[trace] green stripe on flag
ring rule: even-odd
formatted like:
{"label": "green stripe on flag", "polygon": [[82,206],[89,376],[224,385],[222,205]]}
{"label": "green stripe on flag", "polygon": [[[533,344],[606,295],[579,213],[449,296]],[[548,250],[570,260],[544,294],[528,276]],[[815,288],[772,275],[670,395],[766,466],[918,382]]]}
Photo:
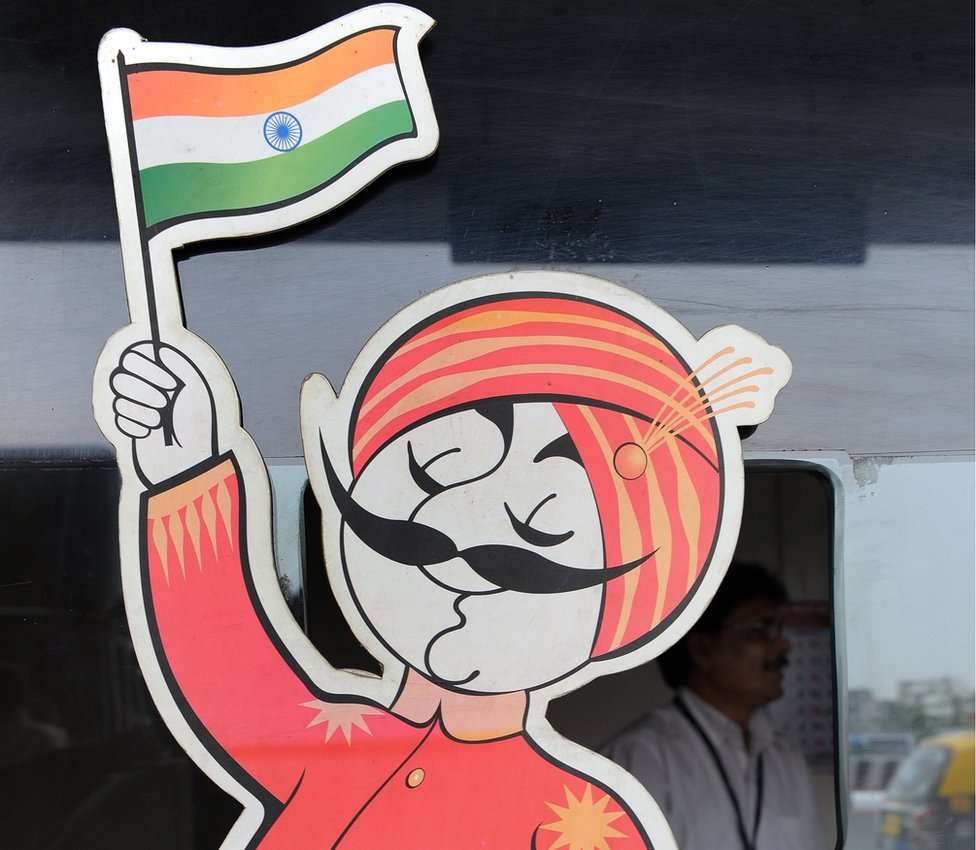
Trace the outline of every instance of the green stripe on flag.
{"label": "green stripe on flag", "polygon": [[240,163],[175,163],[150,167],[140,172],[145,221],[147,228],[169,219],[216,211],[240,211],[276,203],[298,196],[326,183],[370,149],[391,138],[413,132],[414,125],[407,101],[396,101],[372,109],[325,134],[294,149],[265,159]]}

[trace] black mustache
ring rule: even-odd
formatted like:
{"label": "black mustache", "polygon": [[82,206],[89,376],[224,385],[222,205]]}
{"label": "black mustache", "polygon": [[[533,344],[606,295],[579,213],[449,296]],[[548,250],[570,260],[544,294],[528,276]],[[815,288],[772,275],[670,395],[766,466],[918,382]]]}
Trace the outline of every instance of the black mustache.
{"label": "black mustache", "polygon": [[320,438],[323,462],[331,495],[343,519],[362,541],[381,556],[402,564],[419,567],[442,563],[457,558],[463,559],[477,575],[502,589],[526,593],[547,594],[573,591],[604,584],[640,566],[655,554],[655,550],[629,563],[607,568],[602,565],[590,568],[569,566],[553,561],[533,551],[502,544],[491,544],[460,549],[448,535],[434,528],[415,521],[386,518],[372,513],[357,503],[341,484]]}

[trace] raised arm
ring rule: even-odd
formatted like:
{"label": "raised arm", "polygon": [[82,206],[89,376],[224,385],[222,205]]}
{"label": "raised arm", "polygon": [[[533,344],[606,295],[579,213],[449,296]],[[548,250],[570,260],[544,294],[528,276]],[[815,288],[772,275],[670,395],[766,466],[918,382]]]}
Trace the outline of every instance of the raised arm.
{"label": "raised arm", "polygon": [[[245,530],[248,522],[271,522],[267,516],[247,516],[247,487],[269,486],[263,477],[253,476],[246,487],[234,453],[219,454],[213,392],[199,368],[179,350],[163,345],[158,356],[149,342],[128,347],[111,377],[117,428],[131,439],[136,470],[145,487],[140,503],[142,598],[156,656],[168,688],[194,733],[219,761],[238,765],[278,801],[286,801],[307,767],[313,743],[321,741],[320,729],[307,728],[318,712],[317,697],[271,627],[255,591],[252,569],[273,570],[272,563],[251,564]],[[168,445],[162,425],[171,421],[172,438]]]}

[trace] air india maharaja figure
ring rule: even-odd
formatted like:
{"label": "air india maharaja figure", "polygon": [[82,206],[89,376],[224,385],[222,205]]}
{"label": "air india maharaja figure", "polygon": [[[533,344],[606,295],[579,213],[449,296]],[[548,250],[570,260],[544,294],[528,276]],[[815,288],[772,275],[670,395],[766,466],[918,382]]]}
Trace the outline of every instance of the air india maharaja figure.
{"label": "air india maharaja figure", "polygon": [[92,404],[100,427],[115,446],[122,475],[119,529],[126,611],[139,663],[161,716],[197,766],[245,807],[223,847],[271,850],[433,850],[622,850],[675,847],[662,813],[633,778],[607,760],[560,737],[545,721],[548,701],[595,678],[651,659],[680,637],[703,610],[731,560],[741,512],[743,471],[737,427],[764,421],[791,370],[786,354],[738,327],[721,327],[698,339],[643,297],[594,278],[551,272],[522,272],[467,281],[432,293],[398,313],[363,347],[338,394],[321,374],[307,378],[301,393],[301,422],[307,470],[323,514],[323,539],[330,584],[355,635],[384,666],[381,678],[337,670],[318,654],[290,616],[275,578],[270,487],[262,456],[242,424],[240,398],[221,358],[184,324],[172,251],[187,243],[280,230],[336,207],[392,166],[433,153],[439,135],[416,46],[433,21],[413,8],[381,3],[287,41],[259,47],[227,48],[147,42],[130,30],[113,30],[101,41],[99,63],[131,323],[108,341],[96,367]]}

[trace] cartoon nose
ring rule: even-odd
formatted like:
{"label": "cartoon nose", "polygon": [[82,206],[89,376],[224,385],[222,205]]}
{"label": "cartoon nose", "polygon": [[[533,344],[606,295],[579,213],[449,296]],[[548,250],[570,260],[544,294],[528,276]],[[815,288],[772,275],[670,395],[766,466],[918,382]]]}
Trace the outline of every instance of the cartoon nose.
{"label": "cartoon nose", "polygon": [[[446,491],[431,499],[418,510],[414,518],[418,522],[428,525],[449,536],[459,548],[483,542],[490,533],[495,513],[469,488],[459,488],[452,491]],[[500,587],[479,576],[462,558],[453,558],[447,561],[422,566],[423,571],[436,582],[456,591],[467,593],[484,593],[500,591]],[[500,507],[497,512],[504,516]]]}
{"label": "cartoon nose", "polygon": [[476,481],[448,489],[430,498],[418,509],[412,519],[436,529],[449,536],[460,549],[492,542],[514,542],[511,527],[504,509],[504,498],[490,482]]}

